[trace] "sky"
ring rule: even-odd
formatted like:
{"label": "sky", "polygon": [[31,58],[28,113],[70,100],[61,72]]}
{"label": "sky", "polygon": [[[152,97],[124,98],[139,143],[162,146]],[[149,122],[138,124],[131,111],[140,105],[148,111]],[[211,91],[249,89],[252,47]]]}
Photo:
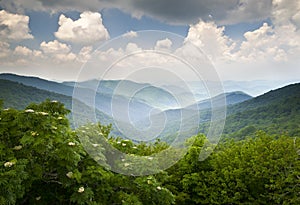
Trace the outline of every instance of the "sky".
{"label": "sky", "polygon": [[[89,0],[82,1],[74,0],[13,0],[0,0],[0,73],[13,73],[34,76],[57,81],[84,80],[97,77],[112,64],[117,68],[109,75],[116,78],[126,76],[129,67],[140,67],[138,76],[150,75],[154,78],[160,75],[149,71],[142,72],[144,67],[176,67],[173,61],[180,52],[190,53],[192,58],[196,57],[194,52],[186,50],[187,41],[200,49],[205,57],[205,63],[209,62],[221,81],[229,80],[240,81],[265,80],[279,80],[294,81],[300,80],[300,30],[300,0],[200,0]],[[163,52],[176,57],[172,59],[165,56]],[[181,65],[182,61],[178,61],[177,66],[182,66],[181,69],[189,69]],[[96,65],[90,66],[90,62],[97,61]],[[127,57],[138,51],[139,55]],[[124,65],[129,65],[126,70],[121,70]],[[176,69],[166,71],[176,73]],[[151,33],[143,30],[156,30]],[[154,51],[150,55],[148,50]],[[162,82],[166,76],[161,77]]]}

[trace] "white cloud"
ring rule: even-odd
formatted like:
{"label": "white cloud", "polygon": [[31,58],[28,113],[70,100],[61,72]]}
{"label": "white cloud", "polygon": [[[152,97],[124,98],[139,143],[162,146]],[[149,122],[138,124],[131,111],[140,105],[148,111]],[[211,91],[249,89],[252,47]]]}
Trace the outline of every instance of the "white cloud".
{"label": "white cloud", "polygon": [[300,34],[294,25],[290,23],[285,25],[275,26],[271,26],[266,23],[264,23],[261,27],[254,31],[248,32],[244,34],[246,40],[241,44],[239,52],[238,51],[237,56],[248,61],[264,61],[273,60],[281,62],[290,60],[291,61],[295,60],[296,55],[299,54],[300,48]]}
{"label": "white cloud", "polygon": [[161,40],[157,41],[154,49],[157,50],[170,50],[172,46],[172,41],[169,39],[168,38]]}
{"label": "white cloud", "polygon": [[64,62],[73,61],[76,59],[76,55],[71,52],[71,46],[67,45],[68,44],[61,43],[56,40],[46,43],[45,41],[40,44],[40,47],[44,54],[55,59],[52,59],[57,62]]}
{"label": "white cloud", "polygon": [[84,62],[88,61],[91,57],[92,51],[93,51],[93,47],[91,46],[86,46],[84,47],[83,47],[80,51],[77,56],[77,60],[80,62]]}
{"label": "white cloud", "polygon": [[18,41],[26,39],[31,39],[34,37],[30,34],[30,30],[28,26],[29,22],[29,17],[24,15],[16,14],[9,13],[4,10],[0,10],[0,38],[1,40],[10,41]]}
{"label": "white cloud", "polygon": [[123,37],[128,38],[133,38],[139,36],[136,34],[138,33],[134,31],[130,31],[122,35]]}
{"label": "white cloud", "polygon": [[14,51],[14,54],[20,56],[30,56],[33,52],[33,51],[26,47],[22,46],[17,46]]}
{"label": "white cloud", "polygon": [[44,58],[45,58],[40,50],[32,50],[27,47],[23,46],[17,46],[14,50],[12,54],[12,61],[16,62],[15,63],[15,64],[24,65],[31,65],[33,64],[38,65],[39,63],[39,66]]}
{"label": "white cloud", "polygon": [[72,47],[66,44],[62,43],[61,43],[56,40],[47,42],[43,41],[40,45],[41,50],[45,53],[48,54],[65,54],[70,52],[71,48]]}
{"label": "white cloud", "polygon": [[191,42],[200,48],[207,55],[210,60],[214,61],[222,59],[230,59],[232,50],[234,49],[236,45],[235,44],[228,36],[224,35],[224,33],[225,27],[219,27],[213,22],[207,22],[199,21],[198,23],[190,26],[186,39],[186,40]]}
{"label": "white cloud", "polygon": [[54,33],[58,39],[69,42],[81,44],[86,45],[90,45],[96,42],[105,40],[109,39],[109,35],[107,30],[102,23],[101,13],[95,13],[87,11],[81,13],[79,19],[74,21],[70,18],[67,18],[65,15],[61,14],[58,22],[59,26],[58,31]]}
{"label": "white cloud", "polygon": [[224,27],[220,27],[212,22],[205,22],[201,21],[197,24],[191,25],[186,39],[198,46],[212,61],[220,75],[226,79],[238,79],[242,80],[257,79],[262,79],[270,77],[277,79],[284,76],[290,78],[294,76],[290,73],[299,73],[298,65],[299,67],[300,41],[300,32],[292,21],[288,20],[285,24],[273,25],[265,23],[260,27],[254,30],[250,31],[244,33],[244,39],[239,41],[234,41],[224,34]]}
{"label": "white cloud", "polygon": [[138,45],[134,43],[128,43],[125,50],[126,53],[129,54],[133,52],[141,51],[142,49],[138,47]]}
{"label": "white cloud", "polygon": [[0,41],[0,58],[4,58],[9,56],[10,52],[10,45],[8,43]]}

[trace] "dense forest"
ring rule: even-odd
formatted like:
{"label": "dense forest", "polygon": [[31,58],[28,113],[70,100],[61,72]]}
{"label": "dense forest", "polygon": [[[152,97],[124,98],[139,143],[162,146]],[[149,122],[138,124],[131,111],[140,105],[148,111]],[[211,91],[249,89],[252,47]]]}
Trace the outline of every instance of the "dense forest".
{"label": "dense forest", "polygon": [[[300,142],[295,133],[292,137],[285,133],[271,135],[258,129],[248,137],[246,131],[241,140],[227,139],[217,145],[213,154],[203,161],[199,161],[199,154],[206,139],[204,135],[191,136],[187,143],[191,144],[187,153],[179,162],[166,170],[162,170],[157,174],[145,176],[127,176],[109,171],[108,154],[106,148],[100,144],[90,144],[102,152],[97,152],[98,157],[92,157],[85,151],[78,135],[83,129],[87,136],[96,130],[99,137],[123,152],[135,156],[148,156],[147,160],[155,160],[150,156],[169,148],[168,144],[159,140],[150,144],[141,143],[136,144],[129,140],[110,135],[111,125],[89,124],[79,130],[72,129],[67,117],[69,112],[61,102],[47,100],[39,104],[31,103],[24,109],[8,109],[1,106],[0,113],[0,204],[122,204],[126,205],[133,204],[160,204],[164,205],[171,204],[187,205],[198,204],[300,204]],[[117,165],[126,169],[131,169],[135,164],[129,163],[124,159],[115,159]],[[108,166],[99,166],[100,161]]]}

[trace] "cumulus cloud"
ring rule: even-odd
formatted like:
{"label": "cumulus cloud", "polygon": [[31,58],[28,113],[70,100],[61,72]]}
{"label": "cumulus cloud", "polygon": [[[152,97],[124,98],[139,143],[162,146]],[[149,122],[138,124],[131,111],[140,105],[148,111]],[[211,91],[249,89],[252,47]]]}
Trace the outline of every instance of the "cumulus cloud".
{"label": "cumulus cloud", "polygon": [[76,55],[75,54],[71,52],[71,46],[67,45],[68,44],[61,43],[56,40],[47,42],[44,41],[40,44],[40,48],[43,52],[45,54],[50,57],[51,57],[57,62],[64,62],[73,61],[76,59]]}
{"label": "cumulus cloud", "polygon": [[4,42],[1,42],[0,40],[0,58],[4,58],[8,56],[9,56],[10,50],[10,46],[8,43]]}
{"label": "cumulus cloud", "polygon": [[161,40],[157,41],[154,49],[157,50],[167,50],[171,49],[172,45],[172,41],[169,39],[168,38]]}
{"label": "cumulus cloud", "polygon": [[226,27],[219,27],[213,22],[209,22],[199,21],[198,23],[190,26],[186,39],[186,41],[190,41],[197,46],[207,55],[210,60],[214,61],[225,58],[230,60],[232,50],[234,49],[236,45],[229,37],[224,34],[225,28]]}
{"label": "cumulus cloud", "polygon": [[138,36],[137,32],[133,31],[130,31],[128,32],[124,34],[123,33],[123,37],[128,38],[133,38]]}
{"label": "cumulus cloud", "polygon": [[30,30],[28,25],[29,23],[29,17],[24,15],[16,14],[9,13],[4,10],[0,10],[0,39],[8,41],[18,41],[26,39],[31,39],[34,37],[30,34]]}
{"label": "cumulus cloud", "polygon": [[254,30],[250,31],[244,33],[244,39],[241,41],[235,41],[229,38],[231,37],[224,35],[225,27],[218,26],[213,22],[205,22],[201,21],[198,23],[190,26],[186,39],[186,41],[190,41],[200,48],[208,57],[211,61],[216,63],[221,62],[250,62],[269,61],[284,62],[289,60],[293,60],[300,51],[300,33],[294,24],[290,23],[284,25],[276,26],[265,23],[260,27]]}
{"label": "cumulus cloud", "polygon": [[41,51],[39,50],[34,50],[27,48],[29,47],[22,46],[18,46],[13,50],[12,55],[12,60],[13,60],[15,64],[24,66],[25,65],[31,65],[33,64],[38,65],[44,58]]}
{"label": "cumulus cloud", "polygon": [[74,21],[70,18],[67,18],[65,15],[61,14],[59,18],[59,27],[57,32],[55,32],[55,36],[59,39],[65,41],[75,43],[87,45],[88,44],[92,44],[99,41],[107,40],[109,37],[107,30],[102,23],[101,13],[95,13],[86,11],[81,13],[79,19]]}
{"label": "cumulus cloud", "polygon": [[274,78],[277,74],[279,78],[285,76],[296,76],[290,73],[299,73],[298,64],[299,66],[300,40],[300,32],[296,25],[290,21],[285,24],[275,25],[268,23],[264,23],[258,28],[244,33],[244,39],[240,40],[234,40],[225,34],[224,27],[221,27],[212,22],[206,22],[200,21],[200,22],[191,26],[187,35],[186,40],[191,42],[198,46],[209,58],[215,66],[219,74],[226,79],[239,78],[244,80],[255,79],[263,79],[271,76]]}
{"label": "cumulus cloud", "polygon": [[128,43],[126,47],[125,52],[129,54],[133,52],[137,52],[142,50],[137,44],[133,43]]}
{"label": "cumulus cloud", "polygon": [[14,51],[15,56],[16,55],[23,56],[30,56],[32,54],[32,50],[29,49],[29,48],[22,46],[17,46]]}
{"label": "cumulus cloud", "polygon": [[279,62],[289,61],[293,61],[298,58],[297,55],[299,55],[300,49],[300,34],[295,25],[291,23],[285,25],[275,26],[268,25],[266,22],[261,27],[256,30],[247,32],[244,35],[245,39],[242,43],[238,52],[237,53],[237,57],[244,59],[248,61],[264,61],[273,60]]}
{"label": "cumulus cloud", "polygon": [[56,40],[47,42],[43,41],[40,45],[41,50],[45,53],[48,54],[57,54],[57,53],[61,54],[65,54],[70,52],[71,48],[69,45],[62,43],[61,43]]}
{"label": "cumulus cloud", "polygon": [[91,46],[86,46],[84,47],[80,50],[80,51],[77,56],[77,60],[80,62],[84,62],[88,61],[91,57],[91,55],[93,51],[93,47]]}

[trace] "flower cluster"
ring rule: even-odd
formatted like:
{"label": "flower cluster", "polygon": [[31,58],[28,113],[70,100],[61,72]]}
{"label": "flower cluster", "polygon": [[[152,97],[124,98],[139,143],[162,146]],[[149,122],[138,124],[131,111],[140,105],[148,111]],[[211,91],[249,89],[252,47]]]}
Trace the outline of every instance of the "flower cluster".
{"label": "flower cluster", "polygon": [[4,165],[4,167],[11,167],[16,163],[14,162],[5,162]]}
{"label": "flower cluster", "polygon": [[32,109],[26,109],[25,112],[28,113],[33,113],[35,111]]}
{"label": "flower cluster", "polygon": [[17,150],[21,150],[22,149],[22,145],[17,145],[19,146],[16,146],[12,149]]}
{"label": "flower cluster", "polygon": [[80,187],[78,190],[79,193],[83,193],[84,191],[84,187]]}
{"label": "flower cluster", "polygon": [[72,178],[73,176],[73,172],[69,172],[65,175],[69,178]]}
{"label": "flower cluster", "polygon": [[69,142],[68,145],[71,146],[75,146],[77,144],[73,142]]}

